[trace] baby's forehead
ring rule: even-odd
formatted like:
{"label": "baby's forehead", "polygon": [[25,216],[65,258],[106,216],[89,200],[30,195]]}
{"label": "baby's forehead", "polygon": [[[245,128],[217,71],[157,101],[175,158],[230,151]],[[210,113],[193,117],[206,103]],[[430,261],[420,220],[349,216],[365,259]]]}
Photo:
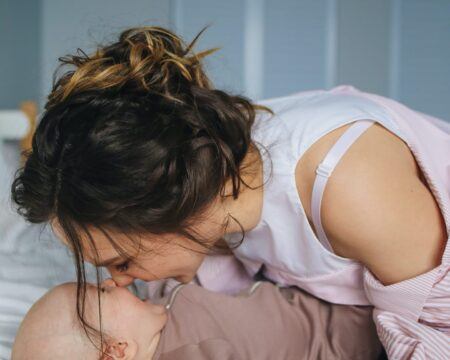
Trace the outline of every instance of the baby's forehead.
{"label": "baby's forehead", "polygon": [[[76,314],[76,285],[69,284],[65,284],[52,289],[48,292],[35,303],[26,315],[20,327],[16,337],[14,346],[16,353],[18,359],[26,359],[30,358],[45,359],[45,353],[52,354],[53,358],[60,358],[69,359],[68,352],[72,352],[79,355],[81,351],[87,350],[88,348],[80,327]],[[29,357],[28,354],[33,354],[33,357]]]}
{"label": "baby's forehead", "polygon": [[76,284],[74,289],[71,284],[66,284],[55,287],[49,291],[35,303],[27,314],[24,320],[25,325],[31,328],[31,331],[38,333],[44,336],[47,334],[56,334],[67,329],[74,328],[76,320]]}
{"label": "baby's forehead", "polygon": [[[55,304],[59,304],[58,308],[70,308],[73,312],[76,308],[77,298],[77,284],[73,282],[69,282],[57,286],[49,290],[38,302],[42,302],[42,306],[50,307]],[[97,298],[98,289],[95,285],[87,283],[86,286],[86,300],[90,302],[92,299]]]}
{"label": "baby's forehead", "polygon": [[33,359],[37,360],[58,359],[72,360],[79,359],[94,359],[96,353],[94,348],[84,336],[81,331],[67,323],[49,322],[45,325],[44,320],[36,323],[36,327],[28,329],[29,331],[16,338],[16,343],[14,345],[15,358],[19,360]]}

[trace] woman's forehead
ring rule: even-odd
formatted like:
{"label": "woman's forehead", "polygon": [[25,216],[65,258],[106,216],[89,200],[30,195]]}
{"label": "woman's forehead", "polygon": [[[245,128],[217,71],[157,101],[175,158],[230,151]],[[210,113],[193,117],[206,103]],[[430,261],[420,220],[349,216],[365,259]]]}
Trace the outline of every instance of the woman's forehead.
{"label": "woman's forehead", "polygon": [[[174,234],[153,234],[149,233],[144,235],[134,234],[127,234],[104,229],[104,231],[93,226],[87,226],[86,228],[89,234],[82,230],[78,235],[83,254],[86,259],[92,260],[97,257],[101,260],[115,256],[120,252],[123,252],[130,256],[134,256],[138,252],[142,250],[150,250],[149,247],[155,250],[159,250],[162,246],[179,242],[180,235]],[[67,239],[61,226],[58,221],[54,220],[50,224],[54,233],[62,243],[70,248],[71,246]],[[120,249],[118,252],[118,246]]]}
{"label": "woman's forehead", "polygon": [[[93,239],[101,241],[104,240],[108,240],[108,236],[118,239],[124,238],[130,239],[131,237],[136,238],[154,238],[173,237],[177,235],[166,233],[168,234],[158,234],[146,233],[145,235],[134,233],[126,233],[115,230],[104,226],[101,229],[95,226],[91,225],[83,226],[89,233]],[[58,220],[53,218],[49,223],[53,231],[56,235],[62,239],[65,237],[64,232]],[[85,240],[88,236],[83,228],[83,231],[78,231],[78,235],[81,240]],[[76,226],[77,230],[79,230],[80,226]]]}

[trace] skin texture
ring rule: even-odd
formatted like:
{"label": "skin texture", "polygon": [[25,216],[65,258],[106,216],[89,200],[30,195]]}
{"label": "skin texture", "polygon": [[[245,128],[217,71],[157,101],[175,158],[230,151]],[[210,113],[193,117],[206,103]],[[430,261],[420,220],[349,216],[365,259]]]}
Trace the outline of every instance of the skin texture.
{"label": "skin texture", "polygon": [[[321,207],[322,225],[333,249],[340,256],[358,260],[368,267],[384,286],[405,280],[426,272],[439,265],[447,237],[444,220],[434,197],[407,143],[376,122],[370,127],[354,142],[341,159],[332,173],[325,188]],[[296,180],[298,193],[312,228],[311,197],[316,167],[337,139],[352,124],[347,124],[323,136],[306,151],[298,162],[296,169]]]}
{"label": "skin texture", "polygon": [[[15,340],[12,353],[12,360],[32,359],[36,360],[53,359],[65,359],[69,360],[82,359],[90,360],[98,359],[99,354],[95,347],[87,338],[77,322],[75,311],[76,283],[67,283],[57,286],[48,292],[32,306],[22,322]],[[138,360],[151,359],[155,351],[161,331],[167,320],[167,315],[164,307],[140,300],[125,288],[117,287],[113,280],[109,279],[102,284],[102,320],[104,331],[109,336],[106,340],[108,354],[111,360],[119,359],[124,360],[133,359]],[[98,315],[97,290],[95,286],[89,285],[87,296],[87,306],[86,311],[88,320],[98,326]]]}

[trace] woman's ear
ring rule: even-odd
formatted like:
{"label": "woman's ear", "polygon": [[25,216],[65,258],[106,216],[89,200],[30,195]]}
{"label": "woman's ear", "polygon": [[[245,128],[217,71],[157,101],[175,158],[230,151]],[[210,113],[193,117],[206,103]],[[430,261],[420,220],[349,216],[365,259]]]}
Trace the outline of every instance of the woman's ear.
{"label": "woman's ear", "polygon": [[112,340],[107,343],[105,354],[101,360],[131,360],[135,358],[137,351],[137,343],[131,340],[129,341],[120,341]]}

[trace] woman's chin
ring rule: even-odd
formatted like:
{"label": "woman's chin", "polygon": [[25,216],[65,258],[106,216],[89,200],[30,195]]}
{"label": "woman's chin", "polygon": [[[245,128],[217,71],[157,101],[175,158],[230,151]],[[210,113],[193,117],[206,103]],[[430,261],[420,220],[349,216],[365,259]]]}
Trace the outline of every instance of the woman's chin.
{"label": "woman's chin", "polygon": [[174,278],[178,282],[186,284],[191,282],[193,279],[195,275],[190,275],[184,274],[186,275],[181,275]]}

